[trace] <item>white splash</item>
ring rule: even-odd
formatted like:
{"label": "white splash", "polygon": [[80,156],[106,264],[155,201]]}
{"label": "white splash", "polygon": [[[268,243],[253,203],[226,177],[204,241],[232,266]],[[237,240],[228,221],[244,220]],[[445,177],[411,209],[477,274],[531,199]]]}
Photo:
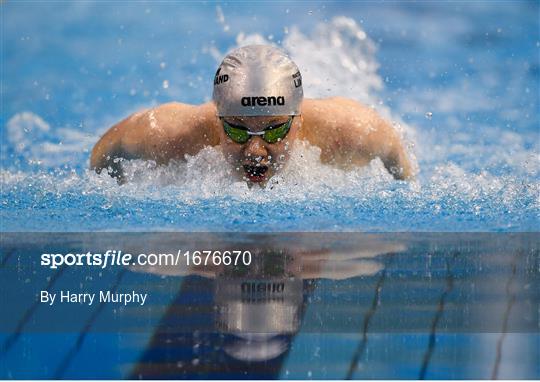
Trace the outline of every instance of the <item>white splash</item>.
{"label": "white splash", "polygon": [[89,150],[96,141],[99,136],[69,127],[58,128],[54,129],[41,117],[31,112],[25,111],[14,115],[7,123],[7,141],[14,147],[15,151],[19,154],[29,163],[41,165],[49,167],[60,166],[69,163],[72,155],[79,155],[84,152],[89,152]]}
{"label": "white splash", "polygon": [[353,19],[346,17],[336,17],[329,22],[319,24],[311,36],[306,36],[295,26],[291,27],[289,33],[285,39],[283,45],[300,68],[302,73],[305,95],[311,98],[325,98],[331,96],[339,96],[351,98],[371,106],[378,106],[379,100],[375,97],[382,88],[382,81],[377,72],[378,66],[375,56],[376,46],[367,36],[360,26]]}
{"label": "white splash", "polygon": [[216,11],[217,19],[218,23],[222,25],[223,29],[224,32],[228,32],[230,28],[230,26],[226,23],[225,16],[221,7],[219,6],[220,5],[216,6]]}
{"label": "white splash", "polygon": [[33,152],[35,147],[34,143],[44,138],[51,129],[49,124],[46,122],[39,116],[31,112],[26,111],[14,115],[7,123],[8,142],[12,144],[16,151],[20,153],[29,152]]}

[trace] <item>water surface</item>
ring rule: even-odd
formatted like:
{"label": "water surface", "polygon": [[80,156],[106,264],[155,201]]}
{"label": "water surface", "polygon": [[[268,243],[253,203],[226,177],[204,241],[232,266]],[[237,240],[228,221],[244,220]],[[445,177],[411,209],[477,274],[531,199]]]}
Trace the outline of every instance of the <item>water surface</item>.
{"label": "water surface", "polygon": [[[497,2],[475,1],[467,3],[379,3],[367,2],[226,4],[156,3],[61,3],[9,2],[2,4],[3,50],[0,175],[2,184],[0,213],[3,231],[48,230],[320,231],[537,231],[540,211],[539,150],[540,91],[538,2]],[[298,144],[289,167],[265,191],[232,181],[220,151],[209,149],[192,158],[157,169],[151,163],[137,162],[128,166],[129,182],[121,187],[107,177],[87,172],[89,153],[94,143],[112,124],[139,109],[173,101],[198,104],[211,99],[213,73],[221,59],[230,49],[250,43],[271,43],[285,49],[302,69],[307,97],[346,96],[374,107],[400,130],[419,169],[416,182],[393,182],[378,160],[362,170],[341,171],[319,163],[318,150]]]}

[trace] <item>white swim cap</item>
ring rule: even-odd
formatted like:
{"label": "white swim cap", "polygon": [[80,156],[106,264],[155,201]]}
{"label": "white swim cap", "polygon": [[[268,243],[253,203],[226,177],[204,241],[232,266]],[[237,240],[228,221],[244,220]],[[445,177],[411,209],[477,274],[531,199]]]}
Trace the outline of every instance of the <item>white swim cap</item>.
{"label": "white swim cap", "polygon": [[303,98],[302,80],[298,67],[285,53],[278,49],[267,45],[251,45],[236,49],[227,55],[217,70],[214,81],[213,99],[217,107],[218,116],[255,116],[278,115],[300,115],[300,105]]}

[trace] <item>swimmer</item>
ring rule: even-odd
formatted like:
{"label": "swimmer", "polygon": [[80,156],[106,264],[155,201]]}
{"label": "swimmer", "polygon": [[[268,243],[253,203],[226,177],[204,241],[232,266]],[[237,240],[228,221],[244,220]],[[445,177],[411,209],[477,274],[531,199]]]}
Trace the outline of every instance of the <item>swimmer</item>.
{"label": "swimmer", "polygon": [[122,160],[141,159],[154,161],[158,164],[166,164],[172,160],[185,160],[185,155],[194,155],[207,146],[219,146],[239,179],[252,183],[264,184],[285,165],[295,142],[301,140],[321,148],[321,162],[347,169],[366,165],[375,158],[380,158],[388,172],[397,180],[411,179],[413,171],[400,137],[393,127],[372,109],[353,100],[339,97],[323,99],[308,99],[303,97],[302,78],[297,65],[279,49],[264,45],[250,45],[235,50],[226,56],[214,76],[213,101],[199,105],[191,105],[173,102],[135,113],[112,127],[102,136],[93,149],[90,162],[90,167],[99,173],[104,169],[123,183]]}

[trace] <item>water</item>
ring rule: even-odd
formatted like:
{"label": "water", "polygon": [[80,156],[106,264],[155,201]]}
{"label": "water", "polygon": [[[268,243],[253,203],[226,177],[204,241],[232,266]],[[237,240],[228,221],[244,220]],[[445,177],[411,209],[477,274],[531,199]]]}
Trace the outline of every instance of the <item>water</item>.
{"label": "water", "polygon": [[[0,5],[2,33],[2,85],[0,173],[0,295],[0,378],[280,378],[284,379],[353,378],[538,378],[540,177],[540,80],[539,2],[375,2],[182,3],[5,2]],[[210,147],[184,161],[161,166],[139,160],[126,164],[128,182],[120,186],[112,178],[87,171],[90,149],[109,126],[138,110],[171,101],[199,104],[210,100],[213,74],[225,53],[240,45],[263,42],[280,46],[290,54],[303,72],[306,97],[346,96],[374,107],[398,128],[419,171],[414,182],[394,182],[377,160],[365,168],[343,171],[320,163],[318,149],[298,143],[287,168],[264,189],[233,181],[220,151]],[[178,249],[222,249],[231,247],[250,248],[255,262],[248,267],[113,267],[98,269],[86,266],[49,269],[38,264],[40,253],[111,249],[174,252]],[[38,302],[41,290],[105,291],[148,292],[148,304],[142,307],[108,304],[47,306]],[[299,233],[308,231],[408,231],[403,234]],[[204,231],[208,234],[146,233],[140,231]],[[253,287],[270,288],[268,293],[245,293]],[[67,231],[116,231],[79,234]],[[464,231],[473,232],[437,234],[433,231]]]}
{"label": "water", "polygon": [[[466,3],[328,3],[228,4],[136,3],[2,3],[3,48],[0,175],[2,231],[172,230],[193,231],[537,231],[539,226],[540,198],[539,150],[540,90],[538,2],[474,2]],[[416,182],[393,182],[378,160],[362,170],[342,171],[320,164],[317,149],[299,144],[287,169],[271,186],[263,190],[232,181],[220,152],[210,148],[184,162],[158,168],[151,163],[137,162],[129,164],[129,183],[119,186],[106,176],[98,176],[88,171],[89,150],[107,128],[136,110],[171,101],[201,103],[210,100],[213,73],[225,52],[251,42],[267,42],[284,48],[301,68],[307,97],[346,96],[373,106],[400,130],[419,169]]]}
{"label": "water", "polygon": [[[400,234],[322,233],[249,234],[179,233],[5,233],[1,243],[0,274],[3,305],[0,321],[0,379],[109,379],[113,378],[178,379],[367,379],[489,379],[538,379],[540,348],[539,322],[540,240],[536,233]],[[39,264],[40,253],[103,253],[108,249],[121,249],[126,253],[176,253],[178,249],[193,251],[210,249],[251,251],[250,261],[225,266],[212,263],[187,266],[184,256],[178,264],[165,266],[65,266],[53,270]],[[65,302],[41,303],[35,297],[41,291],[83,293],[117,292],[122,293],[148,293],[145,305],[94,301],[93,305]]]}

